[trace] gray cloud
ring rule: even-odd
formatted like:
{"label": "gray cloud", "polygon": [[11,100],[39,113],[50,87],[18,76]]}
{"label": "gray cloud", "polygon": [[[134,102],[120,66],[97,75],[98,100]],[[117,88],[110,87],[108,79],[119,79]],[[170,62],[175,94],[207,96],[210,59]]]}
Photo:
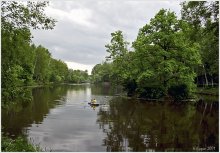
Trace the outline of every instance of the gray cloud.
{"label": "gray cloud", "polygon": [[58,21],[56,27],[52,30],[45,31],[37,30],[32,31],[34,37],[33,42],[38,45],[40,44],[49,49],[53,57],[65,61],[74,62],[89,65],[94,65],[103,61],[107,53],[104,46],[109,43],[111,38],[110,33],[118,30],[122,30],[127,40],[131,42],[135,40],[139,29],[149,22],[149,21],[160,9],[165,8],[175,12],[180,17],[180,2],[172,1],[128,1],[104,0],[100,1],[90,0],[75,0],[73,1],[52,1],[46,11],[48,15],[54,18]]}

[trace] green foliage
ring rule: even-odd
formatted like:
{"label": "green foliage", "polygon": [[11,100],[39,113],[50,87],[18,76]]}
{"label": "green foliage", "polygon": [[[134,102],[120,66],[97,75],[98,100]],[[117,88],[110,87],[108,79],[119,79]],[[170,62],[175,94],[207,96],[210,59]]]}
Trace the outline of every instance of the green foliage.
{"label": "green foliage", "polygon": [[1,151],[4,152],[36,152],[40,151],[39,147],[34,146],[28,143],[28,142],[25,138],[21,137],[18,137],[15,139],[14,140],[8,137],[4,136],[2,136],[1,143]]}
{"label": "green foliage", "polygon": [[41,82],[45,83],[49,81],[49,69],[51,57],[51,55],[47,49],[41,46],[38,46],[35,51],[36,53],[35,61],[34,72],[34,78],[37,82]]}
{"label": "green foliage", "polygon": [[185,36],[184,31],[187,25],[180,22],[177,18],[174,13],[166,10],[162,9],[156,15],[153,19],[151,19],[150,23],[141,28],[137,38],[133,45],[135,49],[136,57],[140,59],[139,61],[141,69],[137,75],[138,77],[137,81],[140,86],[144,86],[147,84],[154,82],[159,85],[164,87],[166,89],[170,86],[175,82],[184,83],[188,84],[189,87],[193,88],[195,74],[193,69],[195,65],[197,65],[201,63],[198,45],[190,42]]}
{"label": "green foliage", "polygon": [[157,99],[162,98],[165,94],[165,89],[163,87],[159,86],[147,86],[149,87],[145,87],[139,88],[137,92],[138,92],[138,96],[141,98],[153,99]]}
{"label": "green foliage", "polygon": [[2,30],[2,71],[1,69],[2,74],[3,82],[2,86],[5,87],[9,85],[8,78],[11,82],[11,84],[18,84],[16,78],[13,74],[9,74],[17,71],[20,78],[17,79],[25,79],[27,80],[22,82],[27,84],[32,81],[31,77],[32,78],[33,58],[34,54],[32,54],[31,48],[29,45],[29,39],[30,35],[29,31],[25,30],[21,29],[23,30],[14,30],[10,33],[7,32]]}
{"label": "green foliage", "polygon": [[49,67],[50,71],[50,82],[63,82],[67,80],[68,70],[67,64],[60,60],[52,59],[51,60],[51,61],[49,65],[50,69]]}
{"label": "green foliage", "polygon": [[118,30],[120,31],[117,31],[113,33],[111,33],[112,39],[111,38],[111,43],[104,46],[107,48],[107,52],[110,53],[110,56],[106,58],[114,60],[120,59],[120,57],[123,57],[127,52],[127,48],[128,42],[124,41],[124,37],[123,36],[122,31]]}
{"label": "green foliage", "polygon": [[22,3],[14,1],[2,1],[1,4],[1,15],[2,29],[8,29],[9,27],[13,28],[24,29],[22,28],[28,29],[31,27],[35,29],[53,29],[54,25],[55,27],[55,20],[51,18],[46,16],[46,14],[44,14],[44,9],[49,3],[45,1],[43,2],[35,2],[27,1],[26,3]]}
{"label": "green foliage", "polygon": [[175,101],[180,100],[186,99],[189,98],[189,90],[186,84],[179,84],[181,85],[171,86],[168,90],[168,94],[173,97]]}
{"label": "green foliage", "polygon": [[126,79],[128,78],[129,68],[128,64],[129,62],[129,55],[127,47],[129,43],[128,42],[124,40],[124,37],[121,30],[120,32],[120,30],[113,33],[111,33],[112,38],[110,44],[105,45],[106,48],[108,53],[110,54],[107,58],[106,56],[107,61],[112,61],[112,77],[114,77],[116,81],[114,82],[118,83],[122,83],[124,79]]}
{"label": "green foliage", "polygon": [[[8,103],[12,103],[15,99],[19,101],[21,97],[27,97],[27,100],[22,99],[22,101],[28,101],[29,97],[25,96],[26,93],[23,88],[19,87],[24,86],[33,85],[34,83],[41,84],[52,82],[58,83],[67,81],[68,74],[69,74],[67,65],[63,61],[59,60],[53,59],[49,51],[41,45],[37,47],[33,44],[31,44],[31,34],[30,29],[53,29],[56,21],[52,18],[48,17],[44,14],[44,10],[48,3],[49,2],[24,2],[6,1],[1,2],[1,31],[2,37],[1,41],[2,59],[1,63],[2,93],[3,107],[7,107]],[[89,78],[87,72],[85,73],[80,73],[82,78],[80,82]]]}
{"label": "green foliage", "polygon": [[201,66],[197,68],[197,75],[199,76],[203,76],[206,81],[205,81],[207,86],[208,85],[210,78],[213,82],[213,79],[217,76],[218,78],[219,70],[219,1],[191,1],[187,2],[184,2],[180,5],[182,5],[182,11],[181,9],[182,16],[182,20],[187,22],[190,26],[190,30],[186,33],[191,42],[195,42],[199,44],[200,46],[200,52],[202,59],[202,64]]}
{"label": "green foliage", "polygon": [[113,66],[112,68],[112,63],[103,62],[105,63],[95,65],[92,70],[91,75],[92,73],[92,82],[96,83],[103,82],[110,82],[111,80],[111,78],[113,74],[112,70]]}
{"label": "green foliage", "polygon": [[[98,64],[93,68],[92,77],[95,83],[103,81],[104,76],[107,76],[109,81],[119,84],[123,84],[128,93],[132,93],[137,89],[132,86],[130,81],[133,80],[137,83],[137,88],[141,96],[154,97],[159,97],[167,93],[168,88],[175,85],[185,84],[190,92],[194,91],[195,87],[194,80],[196,76],[196,68],[202,64],[201,55],[201,45],[196,41],[192,41],[190,35],[192,35],[192,25],[185,20],[178,20],[174,12],[169,11],[162,9],[149,21],[151,22],[140,29],[136,40],[132,44],[134,51],[129,52],[127,48],[128,42],[125,41],[121,30],[111,33],[111,43],[106,45],[107,51],[110,55],[106,59],[111,63]],[[156,87],[162,87],[161,92]]]}
{"label": "green foliage", "polygon": [[71,83],[83,83],[88,82],[89,79],[88,72],[86,69],[85,71],[79,70],[71,70],[71,68],[68,72],[67,81]]}
{"label": "green foliage", "polygon": [[44,14],[44,9],[48,2],[29,2],[23,3],[11,1],[3,1],[1,4],[1,31],[2,37],[1,41],[2,47],[1,45],[2,57],[1,65],[2,89],[2,97],[5,101],[9,101],[13,98],[16,98],[18,94],[21,90],[16,87],[26,85],[31,85],[33,82],[34,68],[36,51],[35,53],[35,46],[31,44],[31,37],[30,28],[39,29],[52,29],[55,24],[55,20],[48,17]]}

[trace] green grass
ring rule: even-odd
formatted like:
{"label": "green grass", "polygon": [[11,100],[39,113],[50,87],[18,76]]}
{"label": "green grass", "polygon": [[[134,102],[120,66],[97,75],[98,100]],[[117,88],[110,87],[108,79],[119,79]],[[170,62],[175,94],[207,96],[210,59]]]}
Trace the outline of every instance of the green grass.
{"label": "green grass", "polygon": [[12,139],[6,136],[2,136],[1,141],[1,151],[4,152],[36,152],[41,151],[39,147],[37,146],[33,146],[32,144],[28,143],[28,142],[25,138],[21,137],[22,136],[15,138],[17,139]]}

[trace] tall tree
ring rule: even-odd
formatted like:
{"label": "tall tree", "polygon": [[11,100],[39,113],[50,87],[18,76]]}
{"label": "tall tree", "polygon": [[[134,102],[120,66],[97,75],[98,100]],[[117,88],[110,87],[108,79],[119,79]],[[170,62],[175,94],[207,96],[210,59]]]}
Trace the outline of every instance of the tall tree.
{"label": "tall tree", "polygon": [[101,64],[97,64],[93,67],[92,71],[91,75],[92,73],[92,81],[96,83],[101,82],[108,82],[112,81],[111,78],[113,74],[112,71],[112,63],[109,63],[105,62]]}
{"label": "tall tree", "polygon": [[50,66],[50,81],[53,82],[62,82],[66,81],[68,73],[68,69],[67,64],[60,60],[52,59],[51,58],[51,62],[49,68]]}
{"label": "tall tree", "polygon": [[15,93],[17,89],[15,87],[23,85],[28,85],[32,80],[34,65],[35,53],[34,51],[35,47],[31,46],[31,37],[30,28],[39,29],[52,29],[55,24],[55,20],[48,17],[44,14],[44,9],[48,4],[48,2],[26,2],[6,1],[2,1],[1,4],[1,41],[2,61],[1,63],[2,67],[1,71],[2,83],[2,92],[3,98],[7,97],[6,99],[15,97]]}
{"label": "tall tree", "polygon": [[85,71],[79,70],[75,70],[69,69],[68,75],[67,77],[67,81],[71,83],[83,83],[87,82],[89,78],[88,73],[88,72],[86,69]]}
{"label": "tall tree", "polygon": [[162,86],[166,89],[172,85],[179,84],[187,84],[190,89],[193,89],[194,83],[194,79],[195,75],[194,68],[195,65],[200,64],[200,57],[198,45],[194,43],[190,43],[188,39],[185,36],[184,31],[188,28],[186,23],[179,21],[174,13],[166,10],[162,9],[151,19],[149,24],[147,24],[142,28],[140,30],[137,38],[133,45],[135,49],[136,57],[140,64],[140,70],[138,74],[137,73],[138,78],[137,80],[140,86],[145,86],[153,83]]}
{"label": "tall tree", "polygon": [[35,61],[34,78],[35,80],[40,83],[45,83],[49,81],[49,73],[50,69],[51,55],[48,50],[41,46],[38,46],[36,49],[36,57]]}
{"label": "tall tree", "polygon": [[213,79],[215,78],[216,83],[218,81],[219,59],[219,7],[219,1],[210,1],[212,2],[204,1],[191,1],[189,2],[184,2],[180,5],[182,5],[182,9],[181,11],[183,20],[190,24],[190,27],[191,31],[189,31],[188,36],[189,37],[191,41],[199,43],[201,48],[200,53],[202,57],[202,66],[198,68],[198,75],[203,75],[205,79],[204,79],[206,83],[207,86],[210,79],[207,78],[211,78],[213,84]]}
{"label": "tall tree", "polygon": [[112,38],[110,44],[105,45],[106,48],[108,53],[110,54],[107,58],[106,56],[107,61],[112,61],[113,63],[113,68],[112,70],[117,81],[117,82],[121,82],[124,79],[128,77],[128,72],[127,68],[128,60],[127,56],[128,54],[128,48],[127,48],[129,43],[128,42],[124,40],[124,35],[123,37],[122,30],[121,32],[120,30],[113,33],[111,33]]}

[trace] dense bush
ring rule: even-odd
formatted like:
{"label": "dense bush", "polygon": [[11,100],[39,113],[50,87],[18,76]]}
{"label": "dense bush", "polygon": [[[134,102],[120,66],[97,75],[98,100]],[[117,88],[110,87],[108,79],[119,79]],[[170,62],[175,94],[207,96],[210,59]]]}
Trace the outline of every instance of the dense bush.
{"label": "dense bush", "polygon": [[165,94],[165,89],[161,87],[157,87],[151,86],[153,87],[146,87],[139,89],[138,90],[139,97],[142,98],[157,99],[158,99],[164,96]]}
{"label": "dense bush", "polygon": [[180,100],[187,99],[189,96],[189,90],[186,84],[183,84],[179,85],[171,86],[168,90],[168,94],[174,98],[174,100]]}

